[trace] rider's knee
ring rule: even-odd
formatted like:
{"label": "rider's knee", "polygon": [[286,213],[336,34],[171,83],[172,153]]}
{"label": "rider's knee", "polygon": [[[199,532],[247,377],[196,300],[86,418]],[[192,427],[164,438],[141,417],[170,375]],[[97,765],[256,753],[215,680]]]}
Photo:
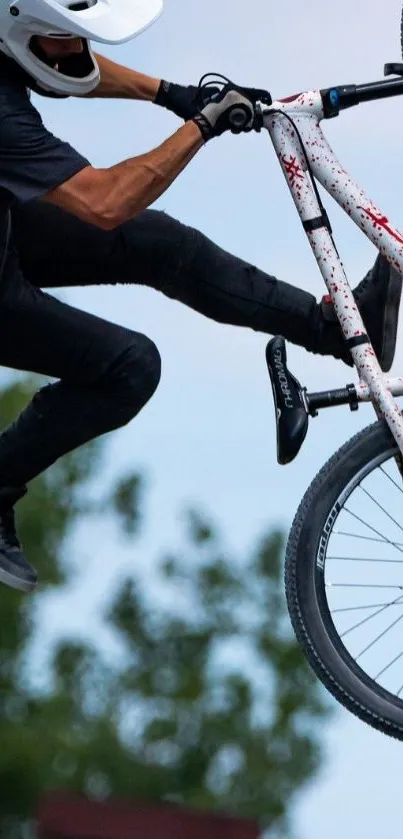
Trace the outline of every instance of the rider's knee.
{"label": "rider's knee", "polygon": [[127,423],[140,411],[153,395],[158,386],[161,375],[161,358],[157,347],[147,336],[132,332],[132,339],[126,348],[111,365],[108,372],[108,392],[115,404],[118,412],[120,425]]}

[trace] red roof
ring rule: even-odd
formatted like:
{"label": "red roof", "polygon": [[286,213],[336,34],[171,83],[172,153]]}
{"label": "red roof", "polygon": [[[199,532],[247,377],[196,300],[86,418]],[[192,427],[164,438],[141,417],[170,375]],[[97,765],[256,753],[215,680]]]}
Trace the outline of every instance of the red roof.
{"label": "red roof", "polygon": [[41,800],[38,809],[38,831],[41,839],[149,839],[209,839],[258,839],[259,830],[255,822],[248,820],[194,812],[172,805],[158,805],[115,799],[103,802],[96,802],[65,793],[53,793]]}

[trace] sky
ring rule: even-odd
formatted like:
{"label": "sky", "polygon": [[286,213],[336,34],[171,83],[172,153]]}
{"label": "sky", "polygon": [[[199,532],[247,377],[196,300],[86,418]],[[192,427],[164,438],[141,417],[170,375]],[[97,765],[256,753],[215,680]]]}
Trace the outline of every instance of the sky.
{"label": "sky", "polygon": [[[163,361],[162,382],[155,396],[135,421],[109,437],[103,476],[104,483],[128,469],[145,470],[149,491],[146,498],[147,531],[134,548],[118,542],[110,521],[85,526],[76,533],[69,551],[75,576],[67,595],[40,598],[41,630],[52,640],[63,634],[97,636],[104,649],[111,649],[111,639],[100,625],[96,612],[124,575],[137,567],[152,581],[153,557],[168,546],[181,544],[181,510],[190,503],[202,509],[218,523],[229,550],[241,557],[270,526],[289,528],[298,504],[314,475],[339,445],[375,418],[370,405],[353,414],[343,407],[323,414],[312,422],[305,445],[295,463],[283,468],[277,465],[273,406],[264,358],[266,337],[245,329],[219,325],[149,289],[102,287],[56,292],[69,303],[149,335],[158,345]],[[314,0],[276,4],[266,0],[205,0],[201,5],[182,0],[166,0],[163,18],[132,44],[100,50],[111,58],[155,77],[194,85],[205,72],[220,72],[239,83],[269,88],[274,98],[333,84],[370,82],[382,78],[384,62],[400,61],[400,2],[389,0],[387,5],[371,0],[338,0],[337,4]],[[320,297],[325,290],[266,132],[251,136],[223,136],[203,149],[155,207],[202,231],[219,244],[261,268]],[[324,733],[327,759],[320,775],[301,796],[294,810],[297,839],[336,839],[350,835],[357,839],[400,839],[403,746],[370,729],[341,708]],[[180,124],[174,116],[145,102],[35,100],[48,127],[89,157],[95,166],[107,166],[155,147]],[[403,173],[403,99],[361,105],[324,124],[327,138],[347,169],[394,222],[403,228],[401,201]],[[376,255],[373,247],[329,199],[328,204],[337,243],[353,288],[370,267]],[[346,385],[355,375],[340,363],[288,346],[290,367],[311,390]],[[401,324],[393,373],[402,372]],[[38,675],[42,667],[39,643],[35,660]]]}

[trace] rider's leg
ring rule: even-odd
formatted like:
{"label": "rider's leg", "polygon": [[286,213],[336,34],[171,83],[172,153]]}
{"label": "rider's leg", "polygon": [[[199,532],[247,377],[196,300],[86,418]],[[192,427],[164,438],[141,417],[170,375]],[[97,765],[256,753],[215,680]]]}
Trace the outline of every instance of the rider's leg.
{"label": "rider's leg", "polygon": [[[345,343],[332,307],[299,288],[282,282],[220,248],[200,232],[188,227],[160,212],[146,211],[113,231],[106,232],[86,224],[50,205],[31,203],[15,208],[13,220],[24,271],[31,282],[42,287],[84,285],[107,283],[136,283],[149,285],[217,321],[247,327],[270,334],[279,334],[310,351],[343,359],[347,363],[351,363],[351,355]],[[394,354],[402,278],[380,257],[368,276],[355,291],[355,297],[382,368],[390,369]]]}
{"label": "rider's leg", "polygon": [[39,373],[62,380],[41,388],[13,425],[0,435],[0,486],[24,484],[49,466],[63,454],[106,432],[126,424],[141,410],[158,385],[160,374],[160,357],[154,343],[145,336],[69,306],[27,283],[20,272],[15,270],[11,281],[0,296],[0,366]]}
{"label": "rider's leg", "polygon": [[34,372],[61,379],[42,388],[14,422],[0,436],[0,580],[23,590],[32,590],[37,577],[20,552],[16,551],[12,507],[25,490],[25,484],[52,464],[61,456],[102,434],[125,425],[138,413],[154,392],[160,377],[160,360],[157,348],[147,337],[70,307],[27,283],[15,265],[8,282],[2,281],[0,301],[0,365]]}

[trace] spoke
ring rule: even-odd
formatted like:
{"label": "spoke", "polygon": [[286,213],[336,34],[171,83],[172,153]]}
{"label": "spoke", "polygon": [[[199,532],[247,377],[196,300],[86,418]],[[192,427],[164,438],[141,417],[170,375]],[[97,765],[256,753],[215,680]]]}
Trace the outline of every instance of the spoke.
{"label": "spoke", "polygon": [[403,494],[403,491],[402,486],[397,483],[392,477],[384,468],[382,465],[378,467],[380,470],[399,491],[399,492]]}
{"label": "spoke", "polygon": [[403,590],[403,585],[372,584],[362,583],[363,584],[353,583],[330,583],[330,582],[326,584],[326,587],[333,588],[361,588],[392,589]]}
{"label": "spoke", "polygon": [[374,608],[389,607],[396,605],[399,605],[403,607],[403,601],[399,603],[400,597],[398,600],[387,603],[380,603],[365,605],[346,607],[341,608],[332,610],[331,615],[342,613],[354,611],[370,609]]}
{"label": "spoke", "polygon": [[[395,543],[388,539],[379,531],[371,525],[370,525],[362,519],[356,514],[352,512],[349,508],[345,507],[345,511],[349,513],[353,517],[373,532],[377,534],[377,536],[381,537],[382,541],[391,545],[397,547],[398,543]],[[399,549],[403,554],[403,548]]]}
{"label": "spoke", "polygon": [[[378,539],[373,537],[361,535],[353,533],[341,531],[334,529],[333,531],[333,535],[346,536],[363,540],[368,541],[379,543],[383,543],[384,544],[386,540],[383,538]],[[390,543],[395,547],[403,549],[403,543],[394,542]]]}
{"label": "spoke", "polygon": [[326,562],[330,560],[344,561],[363,562],[376,563],[403,564],[403,560],[392,559],[370,558],[347,557],[335,556],[329,556],[326,558]]}
{"label": "spoke", "polygon": [[364,494],[369,498],[370,498],[375,505],[397,526],[399,530],[403,532],[403,528],[399,522],[375,499],[364,487],[360,485],[359,487]]}
{"label": "spoke", "polygon": [[374,680],[378,680],[387,670],[401,658],[403,657],[403,652],[400,652],[396,657],[377,674],[374,678]]}
{"label": "spoke", "polygon": [[402,599],[402,595],[393,601],[392,602],[384,605],[375,612],[360,621],[348,629],[340,635],[340,638],[343,638],[355,629],[356,629],[363,625],[386,610],[388,608],[393,605],[398,604]]}
{"label": "spoke", "polygon": [[403,685],[402,685],[397,693],[397,697],[400,697],[403,691]]}
{"label": "spoke", "polygon": [[381,633],[366,647],[359,654],[356,659],[356,661],[370,649],[396,625],[403,619],[403,614],[394,621]]}

